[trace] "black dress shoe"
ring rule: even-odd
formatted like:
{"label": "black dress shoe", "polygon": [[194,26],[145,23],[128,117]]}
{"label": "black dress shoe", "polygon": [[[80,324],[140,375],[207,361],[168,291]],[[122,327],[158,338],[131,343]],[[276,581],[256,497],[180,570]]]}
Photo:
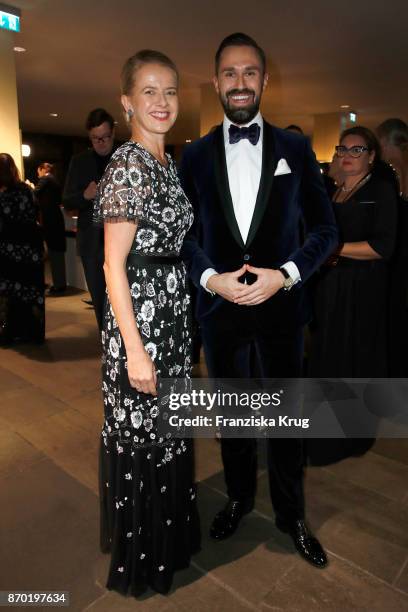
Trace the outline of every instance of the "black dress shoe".
{"label": "black dress shoe", "polygon": [[236,530],[243,516],[252,511],[254,504],[253,499],[244,502],[233,500],[229,500],[224,509],[217,514],[214,519],[210,531],[210,535],[213,539],[222,540],[231,536]]}
{"label": "black dress shoe", "polygon": [[279,530],[290,535],[292,538],[295,546],[300,555],[314,566],[321,568],[325,567],[328,563],[326,554],[318,540],[311,533],[304,520],[297,520],[290,525],[276,518],[276,525]]}

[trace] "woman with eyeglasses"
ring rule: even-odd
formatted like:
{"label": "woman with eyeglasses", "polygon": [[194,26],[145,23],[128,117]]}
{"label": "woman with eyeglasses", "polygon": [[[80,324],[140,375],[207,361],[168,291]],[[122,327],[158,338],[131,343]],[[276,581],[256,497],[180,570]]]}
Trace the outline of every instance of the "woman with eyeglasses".
{"label": "woman with eyeglasses", "polygon": [[[340,246],[319,273],[315,290],[314,319],[311,329],[310,376],[334,378],[375,378],[388,376],[387,331],[387,308],[389,273],[389,260],[393,253],[396,233],[397,205],[395,190],[391,182],[385,180],[377,170],[379,159],[379,144],[374,134],[365,127],[357,126],[343,132],[336,151],[344,181],[333,195],[333,205],[339,230]],[[337,455],[336,459],[367,450],[368,440],[349,440],[344,444],[330,439],[330,451]]]}

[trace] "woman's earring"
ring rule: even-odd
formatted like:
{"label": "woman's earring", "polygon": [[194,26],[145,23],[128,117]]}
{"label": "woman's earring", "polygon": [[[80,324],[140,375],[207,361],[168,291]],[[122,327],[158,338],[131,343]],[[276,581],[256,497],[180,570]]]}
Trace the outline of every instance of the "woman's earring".
{"label": "woman's earring", "polygon": [[132,109],[128,109],[126,115],[127,113],[127,121],[130,122],[134,114],[134,111]]}

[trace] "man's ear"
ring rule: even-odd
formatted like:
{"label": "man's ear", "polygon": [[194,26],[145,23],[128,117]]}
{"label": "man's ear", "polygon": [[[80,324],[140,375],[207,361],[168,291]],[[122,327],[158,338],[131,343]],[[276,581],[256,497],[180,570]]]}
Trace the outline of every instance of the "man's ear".
{"label": "man's ear", "polygon": [[264,74],[263,81],[262,90],[263,92],[266,88],[268,83],[269,77],[269,75],[266,71]]}
{"label": "man's ear", "polygon": [[219,88],[218,77],[215,75],[213,78],[213,82],[216,93],[219,94]]}

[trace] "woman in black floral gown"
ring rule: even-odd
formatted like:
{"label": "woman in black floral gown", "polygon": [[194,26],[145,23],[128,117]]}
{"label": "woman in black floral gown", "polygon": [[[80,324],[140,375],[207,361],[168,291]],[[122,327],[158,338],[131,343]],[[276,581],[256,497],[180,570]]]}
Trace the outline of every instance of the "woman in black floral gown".
{"label": "woman in black floral gown", "polygon": [[193,221],[192,208],[180,186],[174,162],[164,151],[164,137],[177,117],[177,71],[171,60],[156,51],[141,51],[127,61],[122,72],[122,101],[132,132],[132,138],[114,153],[100,184],[95,211],[96,220],[105,222],[105,273],[108,293],[102,334],[103,350],[103,390],[105,409],[100,461],[101,531],[101,550],[112,553],[107,587],[125,594],[140,595],[149,587],[163,594],[170,589],[174,571],[188,566],[191,555],[199,549],[200,538],[191,441],[178,438],[164,439],[157,426],[158,408],[156,390],[157,378],[189,377],[191,370],[191,333],[190,304],[185,267],[179,256],[184,236]]}
{"label": "woman in black floral gown", "polygon": [[32,190],[20,180],[18,170],[12,157],[6,153],[0,153],[0,344],[7,345],[17,340],[28,342],[43,343],[45,334],[44,279],[43,246],[41,230],[37,222],[37,211]]}

